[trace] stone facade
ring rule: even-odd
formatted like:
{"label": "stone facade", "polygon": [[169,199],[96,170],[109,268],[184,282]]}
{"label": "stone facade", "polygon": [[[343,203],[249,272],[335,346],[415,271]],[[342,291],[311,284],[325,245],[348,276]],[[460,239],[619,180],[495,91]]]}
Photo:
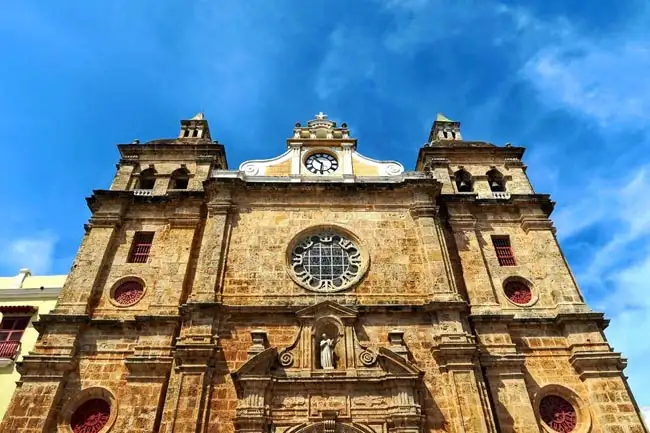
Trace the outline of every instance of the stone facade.
{"label": "stone facade", "polygon": [[625,360],[611,350],[602,332],[608,321],[587,306],[559,247],[549,216],[554,206],[548,195],[536,194],[526,176],[522,148],[461,140],[460,125],[440,115],[434,123],[429,141],[421,150],[414,173],[393,161],[375,161],[359,154],[345,124],[338,126],[321,113],[305,125],[297,124],[283,154],[274,159],[243,162],[238,171],[227,169],[224,147],[213,140],[202,115],[182,122],[179,138],[118,146],[122,157],[110,190],[96,190],[88,200],[92,214],[81,246],[56,308],[36,323],[42,334],[35,348],[20,364],[22,377],[0,432],[321,433],[423,433],[552,432],[647,433],[623,373]]}

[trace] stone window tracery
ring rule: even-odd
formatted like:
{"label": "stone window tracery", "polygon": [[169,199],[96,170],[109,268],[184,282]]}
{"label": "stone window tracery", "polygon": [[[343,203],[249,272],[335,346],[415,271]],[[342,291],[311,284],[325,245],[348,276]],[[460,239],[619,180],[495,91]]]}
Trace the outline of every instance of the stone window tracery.
{"label": "stone window tracery", "polygon": [[574,431],[577,425],[577,412],[573,405],[563,398],[557,395],[546,395],[540,402],[539,411],[542,421],[550,428],[554,431],[561,433],[568,433]]}
{"label": "stone window tracery", "polygon": [[120,284],[120,285],[116,287],[113,293],[113,298],[116,303],[122,306],[128,306],[133,304],[137,302],[142,297],[144,292],[144,288],[142,284],[138,281],[133,280],[129,280]]}
{"label": "stone window tracery", "polygon": [[530,287],[523,282],[514,280],[516,281],[507,281],[504,287],[504,291],[509,300],[514,303],[520,305],[525,305],[530,303],[533,299],[533,295]]}
{"label": "stone window tracery", "polygon": [[74,433],[99,433],[107,424],[110,417],[110,405],[106,400],[99,398],[93,398],[83,403],[75,410],[70,419],[70,425]]}
{"label": "stone window tracery", "polygon": [[306,236],[293,247],[290,254],[292,277],[305,288],[320,292],[332,292],[342,290],[357,282],[363,273],[365,265],[360,248],[355,242],[344,235],[333,231],[324,230]]}

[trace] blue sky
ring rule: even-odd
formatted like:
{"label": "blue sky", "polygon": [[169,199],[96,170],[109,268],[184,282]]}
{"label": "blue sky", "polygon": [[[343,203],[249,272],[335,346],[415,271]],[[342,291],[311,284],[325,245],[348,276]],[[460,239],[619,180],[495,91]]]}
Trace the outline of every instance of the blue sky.
{"label": "blue sky", "polygon": [[321,109],[336,121],[346,121],[359,141],[359,150],[370,157],[399,160],[411,169],[437,111],[462,122],[464,137],[528,147],[525,159],[536,191],[550,193],[558,203],[554,217],[563,248],[592,308],[604,310],[612,321],[608,333],[611,344],[629,358],[627,373],[640,405],[650,408],[650,375],[644,365],[650,354],[650,298],[646,294],[650,271],[650,157],[647,152],[650,141],[650,29],[650,5],[642,0],[620,2],[551,0],[526,2],[414,0],[319,0],[143,1],[114,0],[99,2],[8,2],[0,16],[0,140],[4,161],[0,177],[4,221],[0,227],[0,275],[12,275],[25,265],[40,273],[67,273],[89,215],[84,200],[95,188],[107,188],[115,171],[116,143],[176,136],[180,119],[205,111],[214,137],[226,144],[231,169],[246,159],[270,157],[281,153],[295,121],[306,121]]}

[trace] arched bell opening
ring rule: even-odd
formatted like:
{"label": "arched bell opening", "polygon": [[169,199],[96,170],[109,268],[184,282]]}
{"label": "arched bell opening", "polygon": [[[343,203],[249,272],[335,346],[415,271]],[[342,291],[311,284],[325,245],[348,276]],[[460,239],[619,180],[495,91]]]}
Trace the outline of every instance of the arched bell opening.
{"label": "arched bell opening", "polygon": [[156,179],[156,172],[154,168],[149,168],[144,170],[140,173],[138,182],[137,189],[152,190],[154,187]]}
{"label": "arched bell opening", "polygon": [[489,187],[492,192],[505,192],[505,180],[503,175],[497,170],[493,168],[486,173],[488,180]]}
{"label": "arched bell opening", "polygon": [[172,173],[170,178],[169,189],[187,189],[189,182],[189,171],[185,168],[179,168]]}
{"label": "arched bell opening", "polygon": [[473,192],[473,180],[471,174],[462,168],[455,172],[454,177],[458,193],[459,192]]}

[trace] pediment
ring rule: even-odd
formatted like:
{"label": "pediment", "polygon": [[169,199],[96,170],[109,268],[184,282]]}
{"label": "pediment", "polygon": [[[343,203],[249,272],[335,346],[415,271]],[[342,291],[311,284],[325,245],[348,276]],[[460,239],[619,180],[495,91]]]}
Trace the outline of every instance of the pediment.
{"label": "pediment", "polygon": [[409,361],[389,349],[383,347],[378,349],[378,353],[377,360],[382,369],[389,375],[403,376],[404,375],[422,375],[423,371]]}
{"label": "pediment", "polygon": [[252,357],[248,360],[235,372],[230,375],[236,380],[248,377],[269,377],[271,374],[271,370],[278,356],[277,349],[274,347],[270,347]]}
{"label": "pediment", "polygon": [[316,319],[321,317],[332,316],[342,319],[355,319],[358,314],[357,310],[344,306],[332,301],[327,300],[320,303],[300,310],[296,312],[296,316],[300,319]]}

